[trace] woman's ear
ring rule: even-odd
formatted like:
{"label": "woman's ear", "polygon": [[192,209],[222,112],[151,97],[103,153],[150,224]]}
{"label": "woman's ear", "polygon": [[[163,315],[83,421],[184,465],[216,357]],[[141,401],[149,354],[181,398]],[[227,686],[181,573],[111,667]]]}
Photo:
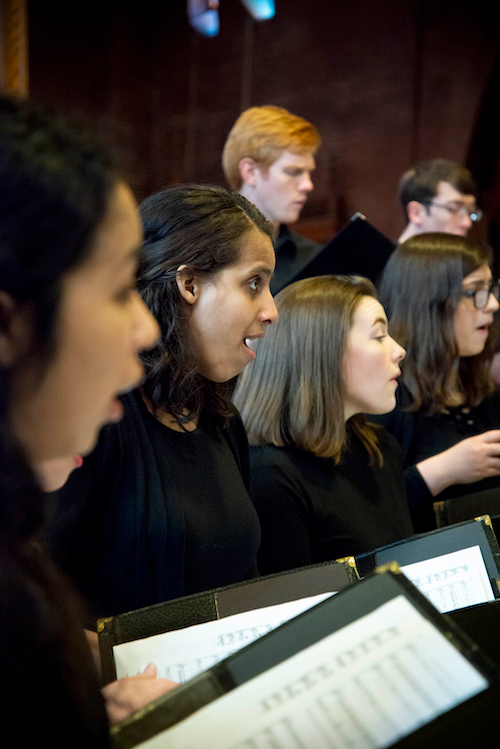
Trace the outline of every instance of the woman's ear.
{"label": "woman's ear", "polygon": [[26,351],[29,345],[31,327],[30,316],[26,307],[20,305],[11,295],[4,291],[0,290],[0,367],[7,369],[13,365]]}
{"label": "woman's ear", "polygon": [[177,269],[176,280],[180,294],[187,303],[192,305],[196,303],[199,297],[200,283],[191,269],[186,265],[182,265]]}

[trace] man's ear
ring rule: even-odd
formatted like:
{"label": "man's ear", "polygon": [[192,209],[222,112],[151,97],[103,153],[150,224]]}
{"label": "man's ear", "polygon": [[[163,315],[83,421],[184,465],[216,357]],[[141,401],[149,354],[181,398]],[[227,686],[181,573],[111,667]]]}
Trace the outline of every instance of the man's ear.
{"label": "man's ear", "polygon": [[410,201],[407,205],[407,209],[408,221],[420,227],[423,223],[424,214],[426,211],[426,207],[421,203],[417,201]]}
{"label": "man's ear", "polygon": [[25,305],[21,306],[11,295],[0,289],[0,367],[5,368],[11,367],[26,351],[29,346],[31,327],[31,317]]}
{"label": "man's ear", "polygon": [[260,169],[257,163],[250,157],[245,157],[240,160],[239,165],[239,169],[241,177],[243,183],[251,187],[255,187],[257,183],[257,173]]}
{"label": "man's ear", "polygon": [[187,303],[192,305],[196,303],[199,297],[200,283],[190,267],[186,265],[182,265],[178,267],[176,274],[176,281],[180,294]]}

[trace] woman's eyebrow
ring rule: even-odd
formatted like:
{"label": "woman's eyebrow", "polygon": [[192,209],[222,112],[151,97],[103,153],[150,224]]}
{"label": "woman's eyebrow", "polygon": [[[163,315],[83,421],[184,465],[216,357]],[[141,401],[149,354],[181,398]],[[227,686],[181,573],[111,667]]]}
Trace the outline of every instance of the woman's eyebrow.
{"label": "woman's eyebrow", "polygon": [[267,266],[260,265],[262,266],[252,267],[249,271],[250,274],[255,273],[260,273],[270,278],[273,274],[274,271]]}
{"label": "woman's eyebrow", "polygon": [[492,282],[492,276],[488,277],[490,278],[485,279],[481,278],[482,279],[469,280],[465,285],[464,283],[464,288],[469,288],[469,287],[481,285],[482,286],[489,286]]}
{"label": "woman's eyebrow", "polygon": [[387,320],[383,318],[378,318],[374,320],[371,327],[373,327],[378,324],[380,323],[381,324],[387,326]]}

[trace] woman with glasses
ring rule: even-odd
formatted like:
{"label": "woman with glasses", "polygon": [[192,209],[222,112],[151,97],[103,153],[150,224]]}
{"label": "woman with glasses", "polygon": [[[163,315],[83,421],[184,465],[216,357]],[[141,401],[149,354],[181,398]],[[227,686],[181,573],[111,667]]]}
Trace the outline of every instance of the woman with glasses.
{"label": "woman with glasses", "polygon": [[500,395],[490,373],[491,362],[495,348],[491,328],[498,307],[499,287],[493,280],[490,268],[491,252],[483,243],[463,237],[439,233],[417,235],[398,246],[386,266],[380,285],[380,298],[387,311],[390,332],[407,350],[396,407],[393,412],[379,419],[396,437],[400,443],[406,468],[407,491],[416,532],[426,531],[435,526],[433,503],[435,498],[443,500],[500,486]]}

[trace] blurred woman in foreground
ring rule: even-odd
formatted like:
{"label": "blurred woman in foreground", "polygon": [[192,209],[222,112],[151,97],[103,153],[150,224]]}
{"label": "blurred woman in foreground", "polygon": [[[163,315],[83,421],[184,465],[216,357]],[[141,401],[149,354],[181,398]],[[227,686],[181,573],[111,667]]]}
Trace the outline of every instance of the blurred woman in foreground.
{"label": "blurred woman in foreground", "polygon": [[[83,607],[43,552],[39,541],[45,513],[44,498],[35,475],[68,456],[86,453],[94,447],[101,426],[122,416],[119,394],[135,386],[144,374],[138,352],[154,344],[159,330],[135,289],[135,276],[142,233],[136,205],[129,188],[116,177],[106,157],[66,127],[31,104],[0,98],[0,586],[0,658],[3,731],[24,746],[47,742],[54,747],[107,747],[109,733],[104,701],[83,629]],[[121,717],[172,687],[170,682],[154,678],[154,668],[138,678],[121,680],[106,688],[110,717]]]}

